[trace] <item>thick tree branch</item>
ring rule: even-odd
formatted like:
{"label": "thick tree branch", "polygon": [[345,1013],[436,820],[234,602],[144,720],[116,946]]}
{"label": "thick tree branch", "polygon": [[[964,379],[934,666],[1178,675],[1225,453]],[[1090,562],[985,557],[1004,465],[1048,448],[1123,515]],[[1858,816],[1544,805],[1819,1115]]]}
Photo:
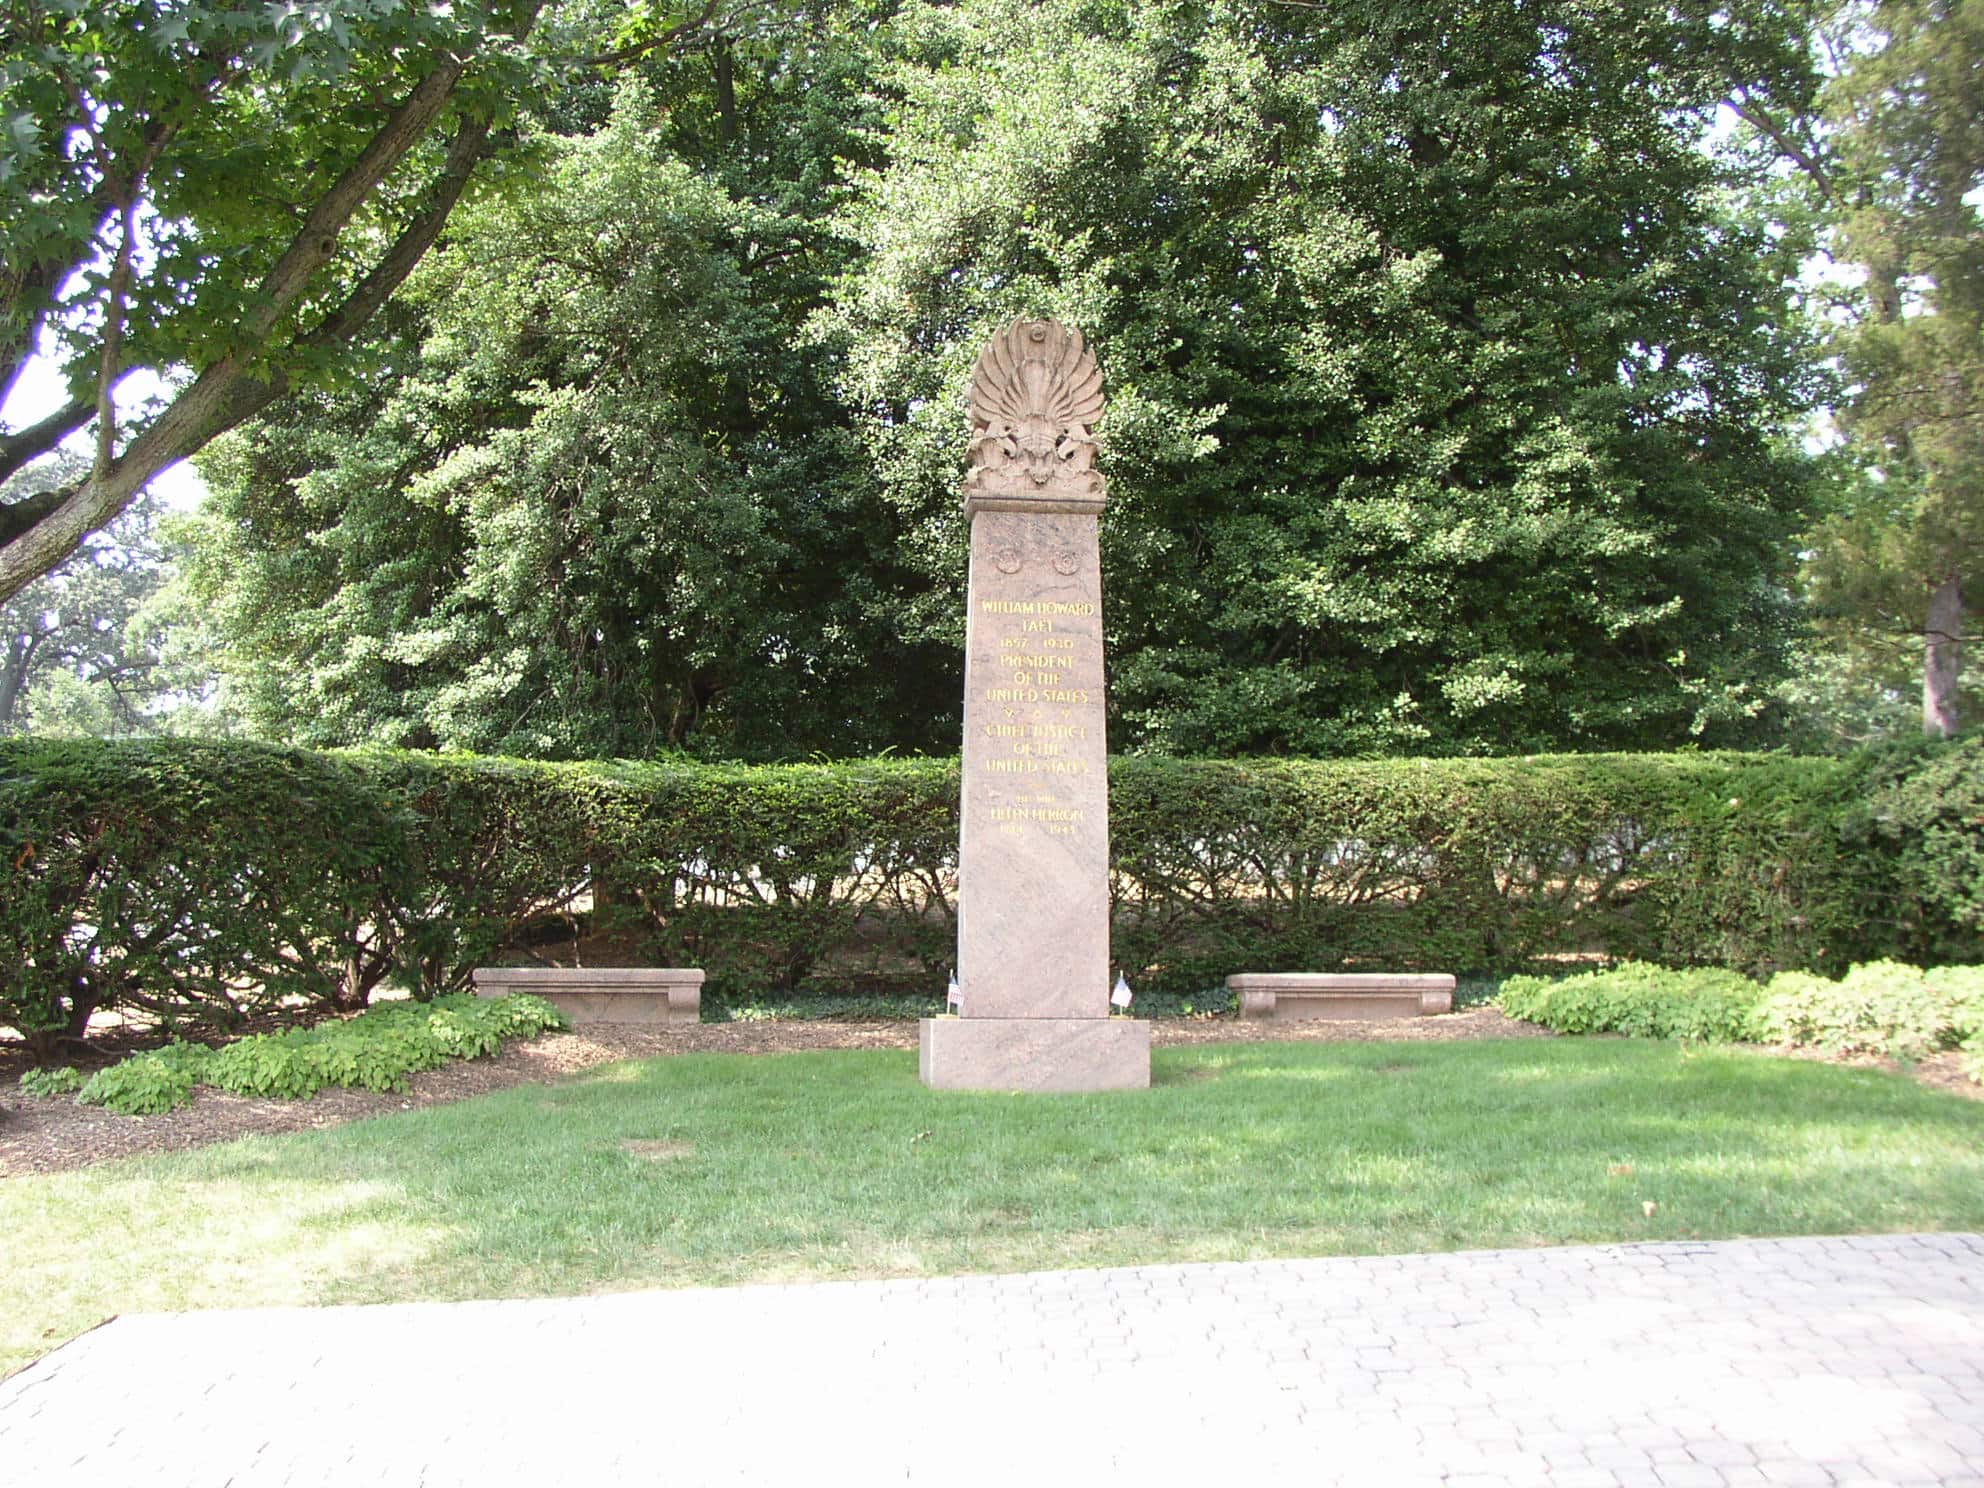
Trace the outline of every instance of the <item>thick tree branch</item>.
{"label": "thick tree branch", "polygon": [[98,370],[98,387],[95,414],[98,425],[93,478],[98,478],[108,471],[114,455],[116,424],[114,390],[119,373],[128,296],[132,275],[132,255],[136,231],[135,214],[138,187],[135,181],[120,214],[120,238],[108,286],[108,302]]}
{"label": "thick tree branch", "polygon": [[1838,198],[1831,176],[1816,153],[1791,138],[1788,129],[1766,109],[1754,101],[1746,90],[1739,89],[1729,106],[1739,117],[1764,134],[1783,157],[1799,168],[1812,183],[1828,206],[1837,206]]}
{"label": "thick tree branch", "polygon": [[83,537],[119,514],[158,471],[192,453],[278,396],[282,381],[256,377],[250,369],[278,322],[334,253],[339,233],[394,166],[426,136],[466,68],[453,58],[418,82],[374,135],[358,158],[314,205],[294,239],[262,281],[254,308],[243,318],[241,343],[207,367],[114,461],[104,463],[52,510],[31,517],[24,502],[5,508],[10,533],[0,543],[0,600],[8,597],[73,553]]}
{"label": "thick tree branch", "polygon": [[177,124],[154,124],[148,131],[143,148],[122,188],[118,208],[119,240],[107,288],[107,302],[99,368],[96,413],[98,428],[94,475],[100,475],[108,469],[114,454],[116,436],[115,385],[121,371],[121,353],[126,329],[137,229],[137,209],[150,173],[162,152],[177,132]]}
{"label": "thick tree branch", "polygon": [[[57,265],[42,259],[0,268],[0,336],[0,365],[5,367],[4,383],[0,383],[0,404],[8,398],[33,357],[40,328],[45,321],[51,286],[67,276],[75,264]],[[86,243],[77,245],[75,256],[79,258]],[[30,311],[22,308],[29,305],[41,307]]]}
{"label": "thick tree branch", "polygon": [[334,312],[299,340],[299,344],[318,346],[348,342],[379,310],[429,250],[446,223],[489,143],[490,126],[487,120],[463,120],[448,148],[441,173],[430,191],[428,204],[402,231],[389,250]]}
{"label": "thick tree branch", "polygon": [[[155,474],[265,407],[289,387],[286,371],[267,356],[279,326],[331,259],[345,227],[396,166],[429,134],[470,65],[467,58],[446,56],[411,88],[352,163],[312,206],[292,239],[249,298],[229,349],[209,364],[118,455],[84,481],[60,493],[0,509],[0,599],[8,598],[76,550],[82,539],[124,510]],[[350,340],[389,297],[436,239],[487,144],[488,121],[467,120],[456,133],[429,202],[342,304],[313,330],[291,337],[292,348],[338,345]],[[713,0],[704,14],[670,29],[648,45],[658,45],[703,24],[718,6]],[[539,5],[525,3],[511,37],[521,40],[534,22]]]}
{"label": "thick tree branch", "polygon": [[63,73],[61,82],[75,110],[75,127],[88,142],[90,156],[96,163],[100,178],[100,191],[117,193],[115,163],[98,130],[94,127],[95,111],[80,81],[71,74]]}
{"label": "thick tree branch", "polygon": [[[442,230],[487,145],[490,129],[487,121],[465,121],[449,146],[443,169],[422,212],[404,228],[392,246],[339,307],[314,328],[294,340],[296,346],[325,347],[345,344],[358,334],[417,265]],[[278,368],[260,376],[247,375],[230,359],[226,378],[208,376],[221,368],[209,368],[166,413],[171,414],[189,397],[207,412],[207,432],[196,432],[186,454],[258,413],[291,390],[289,375]]]}
{"label": "thick tree branch", "polygon": [[464,72],[466,63],[453,59],[420,80],[373,137],[359,157],[313,206],[288,248],[264,278],[258,290],[259,303],[243,318],[244,351],[258,347],[335,251],[338,239],[347,223],[396,164],[427,134]]}
{"label": "thick tree branch", "polygon": [[[708,0],[699,13],[665,29],[649,39],[607,52],[582,58],[584,65],[600,67],[613,67],[632,61],[673,43],[685,35],[706,26],[721,8],[722,0]],[[747,5],[740,8],[739,15],[751,8]]]}
{"label": "thick tree branch", "polygon": [[4,481],[29,463],[48,453],[70,435],[86,425],[96,411],[95,399],[75,400],[36,423],[16,433],[0,435],[0,481]]}
{"label": "thick tree branch", "polygon": [[59,508],[80,488],[80,483],[34,494],[21,500],[0,505],[0,551]]}
{"label": "thick tree branch", "polygon": [[[487,147],[490,127],[487,121],[465,120],[450,144],[442,172],[432,187],[427,206],[402,231],[391,247],[340,306],[315,327],[296,338],[294,345],[317,348],[345,345],[358,334],[417,265],[441,232]],[[212,432],[202,436],[202,443],[250,418],[290,391],[290,378],[278,368],[261,377],[238,377],[212,401]],[[204,375],[188,393],[198,390]]]}

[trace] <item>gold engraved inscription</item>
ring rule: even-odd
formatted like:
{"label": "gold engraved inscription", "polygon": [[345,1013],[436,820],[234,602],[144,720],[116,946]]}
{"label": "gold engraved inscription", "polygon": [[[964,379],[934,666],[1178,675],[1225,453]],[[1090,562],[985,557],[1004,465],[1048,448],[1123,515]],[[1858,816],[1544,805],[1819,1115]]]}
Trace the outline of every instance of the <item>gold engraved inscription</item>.
{"label": "gold engraved inscription", "polygon": [[995,634],[977,654],[982,677],[974,680],[975,701],[989,706],[974,730],[978,770],[988,787],[985,822],[995,834],[1073,836],[1088,823],[1088,808],[1059,804],[1051,795],[1028,789],[1058,778],[1088,778],[1102,767],[1086,756],[1100,734],[1099,721],[1084,711],[1101,700],[1096,688],[1075,684],[1091,676],[1101,648],[1100,605],[1090,600],[980,599],[977,614],[991,624]]}

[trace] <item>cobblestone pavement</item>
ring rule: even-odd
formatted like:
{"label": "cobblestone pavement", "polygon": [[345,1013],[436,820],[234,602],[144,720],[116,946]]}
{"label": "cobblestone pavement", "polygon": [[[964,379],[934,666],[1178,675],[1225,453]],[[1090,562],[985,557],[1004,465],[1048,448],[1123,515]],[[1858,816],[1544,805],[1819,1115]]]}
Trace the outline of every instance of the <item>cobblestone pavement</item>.
{"label": "cobblestone pavement", "polygon": [[1423,1484],[1656,1485],[1984,1484],[1984,1235],[1926,1235],[1630,1246],[1140,1268],[1007,1276],[632,1293],[573,1299],[136,1316],[109,1323],[0,1385],[0,1479],[24,1485],[485,1485],[649,1482],[1051,1484],[1117,1482]]}

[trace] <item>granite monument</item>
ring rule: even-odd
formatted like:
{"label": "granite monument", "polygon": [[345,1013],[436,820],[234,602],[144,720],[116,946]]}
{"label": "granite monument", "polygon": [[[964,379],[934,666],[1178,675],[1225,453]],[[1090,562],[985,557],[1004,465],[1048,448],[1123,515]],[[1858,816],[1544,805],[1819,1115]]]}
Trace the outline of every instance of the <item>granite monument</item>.
{"label": "granite monument", "polygon": [[1107,779],[1098,521],[1105,499],[1104,478],[1095,470],[1093,429],[1102,409],[1102,373],[1080,332],[1051,320],[1019,319],[994,336],[977,359],[968,396],[972,429],[963,504],[970,531],[959,886],[958,1015],[922,1022],[919,1065],[926,1085],[956,1089],[1083,1091],[1145,1087],[1149,1083],[1148,1023],[1110,1015]]}

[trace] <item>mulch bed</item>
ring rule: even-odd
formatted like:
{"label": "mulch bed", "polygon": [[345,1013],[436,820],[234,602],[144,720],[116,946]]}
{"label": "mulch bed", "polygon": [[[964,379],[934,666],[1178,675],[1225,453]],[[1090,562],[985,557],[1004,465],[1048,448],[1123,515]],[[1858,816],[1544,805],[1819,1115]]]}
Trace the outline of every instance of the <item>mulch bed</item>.
{"label": "mulch bed", "polygon": [[[16,1081],[29,1062],[18,1045],[0,1046],[0,1178],[67,1170],[140,1154],[180,1150],[257,1134],[322,1128],[401,1110],[456,1101],[521,1084],[549,1082],[610,1061],[692,1052],[761,1054],[834,1049],[911,1049],[917,1045],[917,1024],[908,1021],[810,1022],[784,1020],[655,1028],[596,1026],[511,1045],[495,1057],[458,1063],[413,1075],[404,1094],[329,1089],[306,1101],[247,1098],[200,1087],[189,1105],[162,1115],[129,1118],[60,1099],[36,1099],[21,1092]],[[1152,1041],[1157,1047],[1261,1041],[1379,1042],[1551,1036],[1546,1029],[1508,1018],[1492,1007],[1479,1007],[1437,1017],[1389,1021],[1265,1023],[1222,1018],[1155,1021]],[[1912,1067],[1917,1079],[1976,1097],[1984,1093],[1962,1074],[1955,1056],[1940,1056]],[[98,1063],[127,1051],[107,1048]]]}

